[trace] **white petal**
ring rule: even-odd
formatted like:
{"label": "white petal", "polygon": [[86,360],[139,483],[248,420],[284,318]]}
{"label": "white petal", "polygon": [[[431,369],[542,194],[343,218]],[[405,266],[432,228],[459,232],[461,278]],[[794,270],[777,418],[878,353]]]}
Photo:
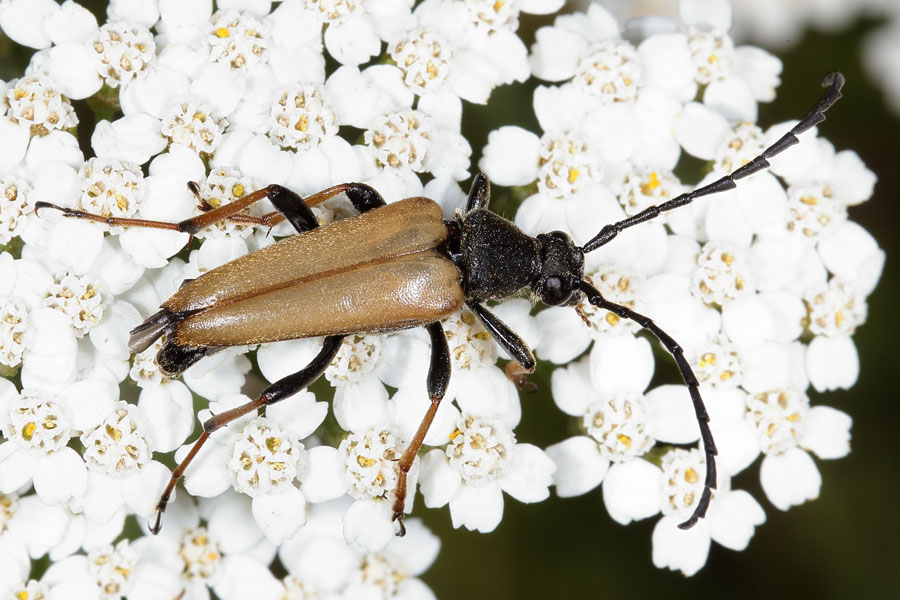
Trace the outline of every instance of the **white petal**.
{"label": "white petal", "polygon": [[742,364],[744,373],[742,387],[751,393],[760,393],[770,390],[787,387],[795,387],[799,389],[805,389],[806,373],[802,363],[796,364],[793,345],[767,342],[743,351]]}
{"label": "white petal", "polygon": [[865,166],[858,154],[850,149],[836,153],[832,168],[833,178],[830,184],[835,195],[842,203],[853,206],[868,200],[872,195],[877,178],[875,174]]}
{"label": "white petal", "polygon": [[193,398],[187,387],[180,381],[170,381],[161,385],[144,389],[141,393],[138,404],[139,411],[150,427],[152,445],[159,452],[169,452],[179,447],[194,430]]}
{"label": "white petal", "polygon": [[534,76],[547,81],[562,81],[573,76],[580,57],[588,43],[576,33],[556,27],[545,26],[538,29],[535,35],[536,42],[532,47],[529,60]]}
{"label": "white petal", "polygon": [[383,384],[377,379],[367,379],[359,383],[347,385],[336,389],[333,407],[335,417],[342,428],[349,431],[361,432],[389,421],[388,393]]}
{"label": "white petal", "polygon": [[49,455],[37,463],[37,468],[34,474],[34,486],[37,493],[44,502],[50,505],[58,505],[68,501],[71,497],[83,494],[87,483],[87,474],[85,464],[76,451],[70,448],[63,448],[62,450]]}
{"label": "white petal", "polygon": [[654,365],[652,350],[647,340],[629,335],[608,336],[595,342],[590,354],[590,366],[591,380],[595,389],[602,394],[614,394],[618,392],[633,393],[640,393],[645,390],[653,375]]}
{"label": "white petal", "polygon": [[60,9],[59,5],[52,0],[12,0],[0,12],[0,27],[8,37],[19,44],[33,48],[42,48],[49,47],[52,41],[44,29],[44,21]]}
{"label": "white petal", "polygon": [[499,524],[502,518],[503,510],[503,498],[500,486],[493,481],[480,486],[468,485],[461,486],[458,493],[450,502],[451,520],[454,528],[465,527],[470,530],[476,530],[482,533],[492,532]]}
{"label": "white petal", "polygon": [[654,565],[660,568],[666,567],[672,570],[679,570],[686,576],[691,576],[697,573],[706,563],[711,542],[707,523],[702,521],[689,530],[682,530],[678,528],[680,519],[675,515],[669,515],[661,519],[655,526],[652,537],[653,548],[652,557]]}
{"label": "white petal", "polygon": [[[210,442],[205,445],[199,452],[185,472],[184,479],[184,486],[188,493],[194,496],[212,497],[222,493],[231,485],[231,478],[226,469],[227,462],[230,458],[226,448],[219,444]],[[185,445],[175,455],[176,460],[182,460],[191,446]]]}
{"label": "white petal", "polygon": [[140,164],[147,162],[152,156],[164,150],[167,144],[167,139],[161,135],[161,121],[143,112],[122,117],[111,123],[105,120],[97,123],[91,138],[91,145],[98,157],[115,159]]}
{"label": "white petal", "polygon": [[103,231],[89,222],[75,219],[63,219],[53,227],[48,249],[51,258],[59,263],[64,269],[73,271],[80,274],[86,273],[93,266],[103,247]]}
{"label": "white petal", "polygon": [[872,236],[858,224],[849,221],[839,226],[830,236],[820,240],[818,250],[824,264],[833,274],[853,283],[867,294],[871,292],[880,277],[884,261],[884,254]]}
{"label": "white petal", "polygon": [[818,392],[831,391],[838,389],[848,389],[854,385],[858,379],[860,366],[858,352],[850,336],[842,336],[831,338],[823,336],[817,336],[808,344],[806,356],[806,366],[810,381]]}
{"label": "white petal", "polygon": [[229,492],[202,504],[203,514],[207,521],[208,531],[216,538],[220,547],[224,553],[232,553],[243,552],[257,544],[260,540],[262,534],[255,520],[247,518],[251,511],[251,498],[243,494]]}
{"label": "white petal", "polygon": [[557,495],[561,497],[570,497],[582,495],[593,489],[602,482],[609,468],[609,461],[599,453],[596,441],[586,436],[576,436],[548,447],[546,452],[556,465],[556,470],[553,477]]}
{"label": "white petal", "polygon": [[651,390],[644,396],[643,403],[647,410],[648,428],[651,435],[658,440],[679,444],[693,443],[699,439],[699,430],[691,398],[686,385],[662,385]]}
{"label": "white petal", "polygon": [[534,317],[540,332],[540,342],[534,349],[541,359],[550,361],[556,364],[565,364],[580,356],[587,348],[591,341],[590,329],[586,326],[577,312],[568,307],[550,307],[541,311]]}
{"label": "white petal", "polygon": [[348,488],[345,459],[336,448],[325,446],[318,446],[310,449],[306,453],[304,470],[300,475],[303,494],[309,502],[316,503],[338,498],[346,492]]}
{"label": "white petal", "polygon": [[343,531],[344,537],[348,543],[358,546],[368,552],[378,552],[391,542],[395,534],[394,525],[391,521],[391,503],[381,500],[370,500],[357,500],[347,509],[343,521]]}
{"label": "white petal", "polygon": [[765,523],[765,512],[759,503],[748,493],[742,490],[733,490],[723,494],[719,494],[711,506],[707,518],[712,539],[721,545],[732,550],[741,551],[747,547],[755,531],[755,527]]}
{"label": "white petal", "polygon": [[724,305],[722,312],[722,323],[724,332],[739,346],[750,348],[775,338],[775,324],[767,304],[757,294],[746,294]]}
{"label": "white petal", "polygon": [[517,426],[521,418],[521,405],[518,393],[514,385],[500,368],[492,366],[465,370],[458,370],[454,375],[457,379],[455,401],[462,411],[485,418],[498,418],[511,428]]}
{"label": "white petal", "polygon": [[147,518],[154,514],[157,503],[172,474],[167,467],[155,460],[151,460],[142,467],[137,475],[131,476],[122,482],[122,494],[132,512],[142,517]]}
{"label": "white petal", "polygon": [[708,28],[720,33],[725,33],[731,28],[732,20],[732,10],[731,3],[726,0],[680,0],[679,5],[679,15],[683,23],[687,25]]}
{"label": "white petal", "polygon": [[[16,509],[16,518],[8,521],[7,527],[12,536],[24,541],[23,547],[27,547],[29,554],[36,559],[65,542],[65,537],[72,522],[71,514],[66,506],[47,506],[36,494],[18,498],[18,505]],[[84,541],[83,537],[78,540],[75,550],[81,546]],[[0,578],[2,578],[3,566],[0,566]],[[16,546],[21,546],[17,541]]]}
{"label": "white petal", "polygon": [[450,467],[443,449],[432,449],[421,459],[420,474],[420,491],[428,508],[438,508],[444,506],[454,498],[460,488],[461,482],[459,473]]}
{"label": "white petal", "polygon": [[[402,387],[391,399],[394,406],[395,421],[404,439],[412,439],[429,407],[431,402],[425,389],[423,378],[420,382]],[[459,411],[447,397],[441,403],[424,440],[425,445],[435,446],[445,444],[454,430],[460,415]]]}
{"label": "white petal", "polygon": [[773,319],[775,340],[782,342],[788,342],[798,339],[803,331],[803,319],[807,316],[806,308],[801,299],[791,292],[775,292],[761,293],[757,296],[766,304]]}
{"label": "white petal", "polygon": [[751,89],[745,81],[735,76],[731,76],[725,79],[711,82],[707,87],[703,95],[704,104],[715,110],[731,122],[755,122],[757,118],[757,105]]}
{"label": "white petal", "polygon": [[103,84],[103,79],[99,76],[98,69],[97,53],[92,48],[81,42],[72,42],[55,46],[47,52],[47,59],[43,67],[54,82],[58,91],[72,99],[79,100],[91,96],[100,90]]}
{"label": "white petal", "polygon": [[27,450],[18,450],[12,442],[6,441],[0,444],[0,493],[11,494],[30,482],[37,467],[37,459],[29,455]]}
{"label": "white petal", "polygon": [[538,136],[531,132],[517,126],[504,126],[490,132],[488,136],[488,142],[483,151],[483,155],[478,165],[481,170],[490,177],[495,184],[504,186],[525,185],[535,180],[538,174],[540,143]]}
{"label": "white petal", "polygon": [[821,476],[812,458],[804,451],[798,448],[793,448],[779,456],[772,455],[766,456],[762,463],[760,471],[760,480],[764,491],[772,504],[781,510],[786,510],[794,505],[798,505],[818,497],[822,481]]}
{"label": "white petal", "polygon": [[693,156],[707,160],[714,158],[717,147],[720,142],[726,135],[730,128],[725,118],[710,108],[695,102],[686,105],[675,125],[675,132],[676,138],[685,150]]}
{"label": "white petal", "polygon": [[266,537],[275,544],[279,544],[294,535],[298,529],[306,524],[306,501],[302,493],[290,485],[285,491],[278,493],[268,493],[253,498],[251,507],[254,518]]}
{"label": "white petal", "polygon": [[345,65],[357,65],[366,61],[372,56],[377,55],[380,50],[381,41],[367,18],[356,16],[350,16],[340,21],[331,23],[325,31],[324,38],[325,45],[330,55],[339,62]]}
{"label": "white petal", "polygon": [[659,512],[662,495],[662,470],[643,459],[635,459],[624,463],[616,463],[611,466],[603,483],[603,499],[608,512],[613,519],[623,525],[652,516]]}
{"label": "white petal", "polygon": [[[271,572],[266,565],[252,557],[245,555],[230,555],[223,558],[219,571],[212,582],[212,589],[218,598],[253,598],[257,600],[279,600],[283,598],[284,586]],[[188,594],[184,596],[195,598],[200,595],[207,595],[209,591],[199,594]]]}
{"label": "white petal", "polygon": [[535,90],[533,98],[534,111],[542,130],[546,132],[574,132],[578,130],[586,115],[587,108],[584,104],[583,96],[571,86],[552,87],[544,86],[538,86]]}
{"label": "white petal", "polygon": [[30,137],[29,128],[24,125],[13,123],[8,119],[4,118],[0,120],[0,136],[4,141],[0,148],[0,172],[7,173],[18,163],[25,157]]}
{"label": "white petal", "polygon": [[835,459],[845,457],[850,452],[850,429],[852,425],[852,418],[844,412],[825,406],[817,406],[810,409],[805,418],[805,427],[799,445],[813,452],[822,459]]}
{"label": "white petal", "polygon": [[556,469],[555,464],[545,452],[539,448],[530,444],[518,443],[513,451],[512,461],[500,482],[501,487],[505,492],[521,502],[530,503],[542,501],[549,497],[549,487],[553,482],[553,474]]}

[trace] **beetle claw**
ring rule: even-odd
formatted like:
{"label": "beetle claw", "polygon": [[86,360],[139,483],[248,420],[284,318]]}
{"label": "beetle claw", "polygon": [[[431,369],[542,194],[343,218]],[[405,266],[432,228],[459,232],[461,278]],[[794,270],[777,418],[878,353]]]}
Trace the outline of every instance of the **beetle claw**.
{"label": "beetle claw", "polygon": [[516,387],[519,391],[523,391],[529,393],[533,393],[537,391],[538,385],[527,377],[532,373],[514,361],[509,361],[504,368],[505,375]]}
{"label": "beetle claw", "polygon": [[399,528],[396,534],[397,537],[404,537],[406,534],[406,529],[404,523],[404,518],[402,510],[399,512],[395,509],[392,516],[392,522],[398,522]]}

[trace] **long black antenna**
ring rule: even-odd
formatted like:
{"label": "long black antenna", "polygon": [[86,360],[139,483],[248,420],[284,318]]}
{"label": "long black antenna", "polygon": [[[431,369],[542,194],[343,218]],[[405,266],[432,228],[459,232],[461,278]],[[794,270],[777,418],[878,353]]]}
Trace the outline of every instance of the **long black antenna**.
{"label": "long black antenna", "polygon": [[716,489],[716,465],[715,458],[717,451],[709,425],[709,417],[702,400],[699,389],[699,382],[690,367],[679,344],[649,318],[626,307],[604,299],[598,290],[583,280],[579,287],[593,306],[610,311],[620,317],[634,321],[657,338],[673,357],[688,388],[692,400],[698,423],[703,444],[706,464],[706,475],[702,495],[689,519],[678,525],[682,529],[689,529],[705,516],[710,502],[712,489]]}
{"label": "long black antenna", "polygon": [[598,234],[583,246],[583,252],[589,253],[604,245],[616,237],[620,231],[657,217],[661,213],[686,205],[700,197],[736,188],[736,181],[771,166],[768,160],[798,142],[797,135],[825,120],[825,113],[841,96],[841,89],[845,82],[844,76],[838,72],[831,72],[824,79],[822,85],[828,88],[825,93],[811,110],[788,132],[756,157],[733,172],[705,186],[679,196],[661,204],[652,206],[629,218],[604,226]]}

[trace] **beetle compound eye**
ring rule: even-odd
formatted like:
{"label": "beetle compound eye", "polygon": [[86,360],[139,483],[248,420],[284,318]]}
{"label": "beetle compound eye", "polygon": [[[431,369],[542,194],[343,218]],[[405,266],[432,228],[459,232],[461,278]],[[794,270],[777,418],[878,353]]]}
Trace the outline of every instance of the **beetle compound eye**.
{"label": "beetle compound eye", "polygon": [[541,294],[543,302],[549,305],[561,305],[566,303],[569,299],[572,293],[572,289],[558,276],[550,276],[545,279]]}

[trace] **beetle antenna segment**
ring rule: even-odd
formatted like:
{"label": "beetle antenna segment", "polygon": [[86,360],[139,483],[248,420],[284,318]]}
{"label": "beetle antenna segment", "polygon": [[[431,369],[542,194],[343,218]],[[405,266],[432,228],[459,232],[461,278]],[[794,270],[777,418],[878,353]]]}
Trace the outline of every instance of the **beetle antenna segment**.
{"label": "beetle antenna segment", "polygon": [[616,237],[620,231],[657,217],[661,213],[686,205],[700,197],[736,188],[736,181],[771,166],[768,160],[791,146],[799,142],[797,135],[825,120],[825,113],[841,96],[841,89],[845,82],[844,76],[838,72],[831,72],[825,78],[822,84],[827,90],[813,108],[789,131],[766,149],[759,155],[733,172],[707,185],[660,204],[651,206],[637,214],[621,221],[604,226],[598,234],[583,246],[583,252],[589,253],[604,245]]}
{"label": "beetle antenna segment", "polygon": [[716,467],[715,458],[717,452],[709,424],[709,417],[700,394],[698,381],[685,358],[681,346],[649,318],[621,305],[608,301],[589,283],[582,281],[579,287],[592,305],[609,311],[620,317],[634,321],[657,338],[673,357],[688,388],[693,404],[704,448],[706,467],[706,475],[702,495],[689,519],[677,526],[681,529],[689,529],[705,516],[710,503],[712,490],[716,488]]}

